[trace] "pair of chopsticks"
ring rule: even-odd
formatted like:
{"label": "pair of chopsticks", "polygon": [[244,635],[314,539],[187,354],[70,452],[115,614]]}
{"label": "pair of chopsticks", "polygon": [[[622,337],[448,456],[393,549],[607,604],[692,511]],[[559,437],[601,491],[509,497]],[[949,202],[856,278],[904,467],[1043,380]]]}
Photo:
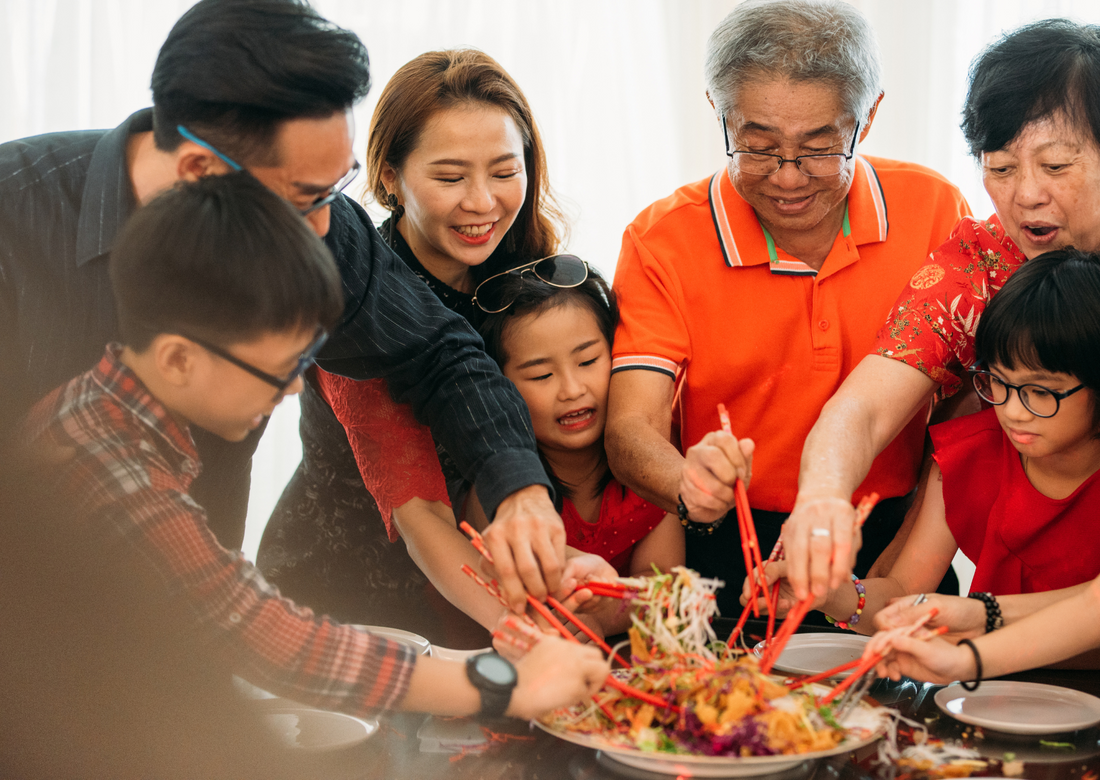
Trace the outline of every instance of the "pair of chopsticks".
{"label": "pair of chopsticks", "polygon": [[[734,484],[735,507],[746,571],[751,574],[754,570],[758,577],[750,579],[750,599],[726,645],[732,647],[744,627],[750,610],[755,617],[759,617],[758,597],[762,592],[768,609],[768,618],[766,640],[771,640],[775,619],[774,615],[778,592],[778,584],[769,590],[764,573],[765,565],[761,557],[760,548],[744,481],[737,477]],[[728,411],[723,403],[719,403],[717,407],[722,429],[732,437],[733,433]],[[773,560],[775,550],[769,560]]]}
{"label": "pair of chopsticks", "polygon": [[[528,604],[568,641],[579,643],[575,635],[551,612],[551,607],[576,627],[613,659],[627,668],[631,665],[554,597],[548,596],[544,605],[528,593],[526,599]],[[652,694],[637,689],[623,682],[610,673],[604,683],[632,698],[681,714],[682,708]],[[493,559],[480,534],[464,521],[459,527],[469,537],[473,545],[489,563],[493,563]],[[507,606],[496,580],[487,582],[473,571],[471,567],[465,564],[461,570],[480,584]],[[624,598],[630,590],[616,583],[599,583],[608,594],[614,594],[618,598]],[[509,641],[522,648],[512,637],[494,632],[494,637]],[[618,720],[604,704],[596,702],[613,722]],[[597,583],[589,583],[582,587],[589,588]]]}
{"label": "pair of chopsticks", "polygon": [[[834,687],[818,704],[823,705],[829,704],[840,695],[844,694],[836,708],[836,717],[842,717],[858,704],[874,682],[874,675],[867,674],[882,661],[891,649],[888,640],[882,652],[870,652],[869,648],[859,660],[841,666],[853,669],[852,674]],[[893,630],[895,636],[910,636],[925,626],[927,622],[936,616],[939,610],[933,606],[929,612],[909,625]],[[921,638],[924,642],[933,637],[940,636],[948,632],[949,627],[945,625],[930,631]],[[857,681],[861,681],[859,685],[855,685]]]}
{"label": "pair of chopsticks", "polygon": [[[759,598],[762,593],[768,610],[764,656],[761,660],[761,670],[768,674],[790,637],[812,607],[814,599],[811,593],[791,610],[777,634],[775,630],[775,614],[778,602],[779,580],[769,588],[765,573],[766,565],[782,559],[784,552],[782,539],[778,540],[765,563],[761,560],[760,549],[746,489],[742,480],[738,478],[734,483],[735,505],[746,569],[750,574],[750,594],[746,607],[728,640],[727,645],[732,647],[739,637],[746,623],[750,609],[755,617],[759,617]],[[856,526],[861,528],[878,500],[877,492],[864,497],[856,508]],[[733,435],[728,412],[724,404],[720,403],[717,408],[723,431]],[[751,576],[755,569],[756,577]]]}

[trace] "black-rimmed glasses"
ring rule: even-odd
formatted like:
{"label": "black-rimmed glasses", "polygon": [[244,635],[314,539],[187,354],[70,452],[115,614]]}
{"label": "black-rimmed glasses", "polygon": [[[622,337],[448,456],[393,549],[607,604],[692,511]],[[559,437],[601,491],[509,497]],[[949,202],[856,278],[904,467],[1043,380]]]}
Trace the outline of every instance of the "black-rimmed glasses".
{"label": "black-rimmed glasses", "polygon": [[[359,172],[361,167],[357,160],[353,166],[327,193],[319,195],[309,206],[303,209],[295,206],[301,216],[306,217],[322,208],[331,205],[342,191],[355,179]],[[244,167],[212,145],[192,133],[180,123],[177,127],[177,132],[186,139],[202,147],[216,156],[234,171],[246,171]]]}
{"label": "black-rimmed glasses", "polygon": [[1016,391],[1023,406],[1036,417],[1045,418],[1053,417],[1059,410],[1061,401],[1084,388],[1084,383],[1064,392],[1052,390],[1041,385],[1031,383],[1016,385],[1008,383],[988,371],[972,369],[970,373],[976,392],[982,399],[995,406],[1006,403],[1012,390]]}
{"label": "black-rimmed glasses", "polygon": [[780,171],[785,163],[794,163],[797,169],[806,176],[815,177],[835,176],[841,173],[846,165],[854,157],[854,151],[859,134],[860,125],[857,121],[848,153],[818,154],[802,155],[788,159],[779,155],[738,150],[731,150],[725,114],[721,118],[727,156],[731,158],[739,171],[751,175],[770,176]]}
{"label": "black-rimmed glasses", "polygon": [[277,377],[264,371],[233,355],[225,349],[207,341],[187,334],[180,334],[202,347],[213,354],[229,362],[277,389],[276,397],[282,396],[288,387],[293,383],[315,362],[316,356],[327,340],[329,334],[322,328],[318,327],[314,338],[300,355],[294,369],[286,377]]}
{"label": "black-rimmed glasses", "polygon": [[487,278],[476,287],[472,302],[487,313],[494,314],[506,310],[514,301],[518,290],[513,291],[510,296],[503,281],[512,275],[519,275],[530,273],[543,282],[554,287],[569,288],[579,286],[588,278],[588,268],[587,263],[574,255],[562,254],[539,259]]}

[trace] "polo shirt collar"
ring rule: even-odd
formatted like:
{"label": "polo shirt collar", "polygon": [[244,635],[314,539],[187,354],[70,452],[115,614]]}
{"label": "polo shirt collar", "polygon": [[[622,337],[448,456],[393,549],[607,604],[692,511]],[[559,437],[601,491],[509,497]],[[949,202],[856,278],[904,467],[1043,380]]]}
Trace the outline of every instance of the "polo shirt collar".
{"label": "polo shirt collar", "polygon": [[88,170],[83,191],[76,237],[76,265],[80,267],[95,258],[110,252],[119,231],[136,207],[126,159],[127,141],[132,134],[152,130],[152,109],[144,109],[133,114],[117,127],[105,133],[96,145]]}
{"label": "polo shirt collar", "polygon": [[[731,267],[767,264],[770,260],[765,232],[754,210],[736,191],[730,181],[727,167],[712,176],[709,188],[709,198],[712,218],[726,265]],[[889,230],[886,201],[877,173],[869,161],[857,154],[855,158],[855,170],[847,204],[851,233],[850,237],[856,246],[885,241]],[[780,260],[780,265],[793,267],[772,269],[777,273],[816,274],[813,270],[798,261]],[[754,225],[758,228],[733,230],[733,226]],[[800,266],[806,271],[801,271],[793,266]]]}

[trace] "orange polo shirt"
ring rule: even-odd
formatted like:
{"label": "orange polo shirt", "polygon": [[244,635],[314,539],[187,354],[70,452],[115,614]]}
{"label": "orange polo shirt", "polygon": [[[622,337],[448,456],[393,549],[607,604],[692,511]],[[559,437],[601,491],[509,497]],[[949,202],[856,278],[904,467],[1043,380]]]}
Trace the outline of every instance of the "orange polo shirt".
{"label": "orange polo shirt", "polygon": [[[777,262],[771,263],[765,234],[751,206],[736,193],[724,169],[709,179],[685,186],[644,210],[626,230],[614,281],[622,316],[615,338],[613,371],[653,369],[679,382],[677,399],[681,441],[686,449],[720,426],[716,409],[719,402],[726,404],[736,436],[753,438],[757,444],[749,496],[753,508],[788,513],[794,505],[802,446],[822,408],[856,364],[872,351],[877,333],[909,279],[970,209],[958,189],[934,171],[914,164],[859,156],[847,203],[850,231],[840,230],[819,272],[777,248]],[[877,459],[853,499],[875,490],[884,498],[903,495],[914,487],[923,447],[925,416],[919,413]]]}

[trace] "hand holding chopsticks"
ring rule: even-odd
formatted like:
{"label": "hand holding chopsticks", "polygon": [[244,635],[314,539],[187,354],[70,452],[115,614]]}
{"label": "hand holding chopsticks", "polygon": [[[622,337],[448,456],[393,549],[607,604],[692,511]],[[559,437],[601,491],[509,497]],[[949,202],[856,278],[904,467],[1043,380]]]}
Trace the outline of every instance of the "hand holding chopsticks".
{"label": "hand holding chopsticks", "polygon": [[722,431],[709,432],[696,444],[687,450],[680,476],[679,497],[686,511],[687,519],[697,524],[705,524],[719,521],[733,509],[737,500],[734,483],[739,480],[747,482],[751,476],[752,456],[755,446],[751,439],[737,439],[730,428],[727,413]]}
{"label": "hand holding chopsticks", "polygon": [[[607,653],[625,666],[629,664],[592,631],[575,615],[552,596],[547,597],[548,607],[528,593],[526,597],[529,606],[533,609],[568,641],[580,642],[572,632],[551,611],[552,607],[569,622],[576,626]],[[637,689],[624,683],[613,675],[609,674],[605,681],[605,685],[616,689],[625,695],[653,705],[662,709],[667,709],[677,713],[681,713],[681,708],[670,704],[660,697]],[[489,554],[479,533],[465,522],[459,526],[470,538],[472,544],[489,560]],[[464,565],[463,570],[469,576],[473,577],[501,598],[495,582],[487,582],[469,567]],[[610,593],[617,592],[619,598],[625,597],[629,591],[623,586],[613,583],[598,583]],[[498,637],[494,634],[495,638],[513,642],[518,647],[524,639]],[[615,719],[611,712],[603,705],[599,705],[611,719]],[[534,638],[528,636],[529,643]]]}

